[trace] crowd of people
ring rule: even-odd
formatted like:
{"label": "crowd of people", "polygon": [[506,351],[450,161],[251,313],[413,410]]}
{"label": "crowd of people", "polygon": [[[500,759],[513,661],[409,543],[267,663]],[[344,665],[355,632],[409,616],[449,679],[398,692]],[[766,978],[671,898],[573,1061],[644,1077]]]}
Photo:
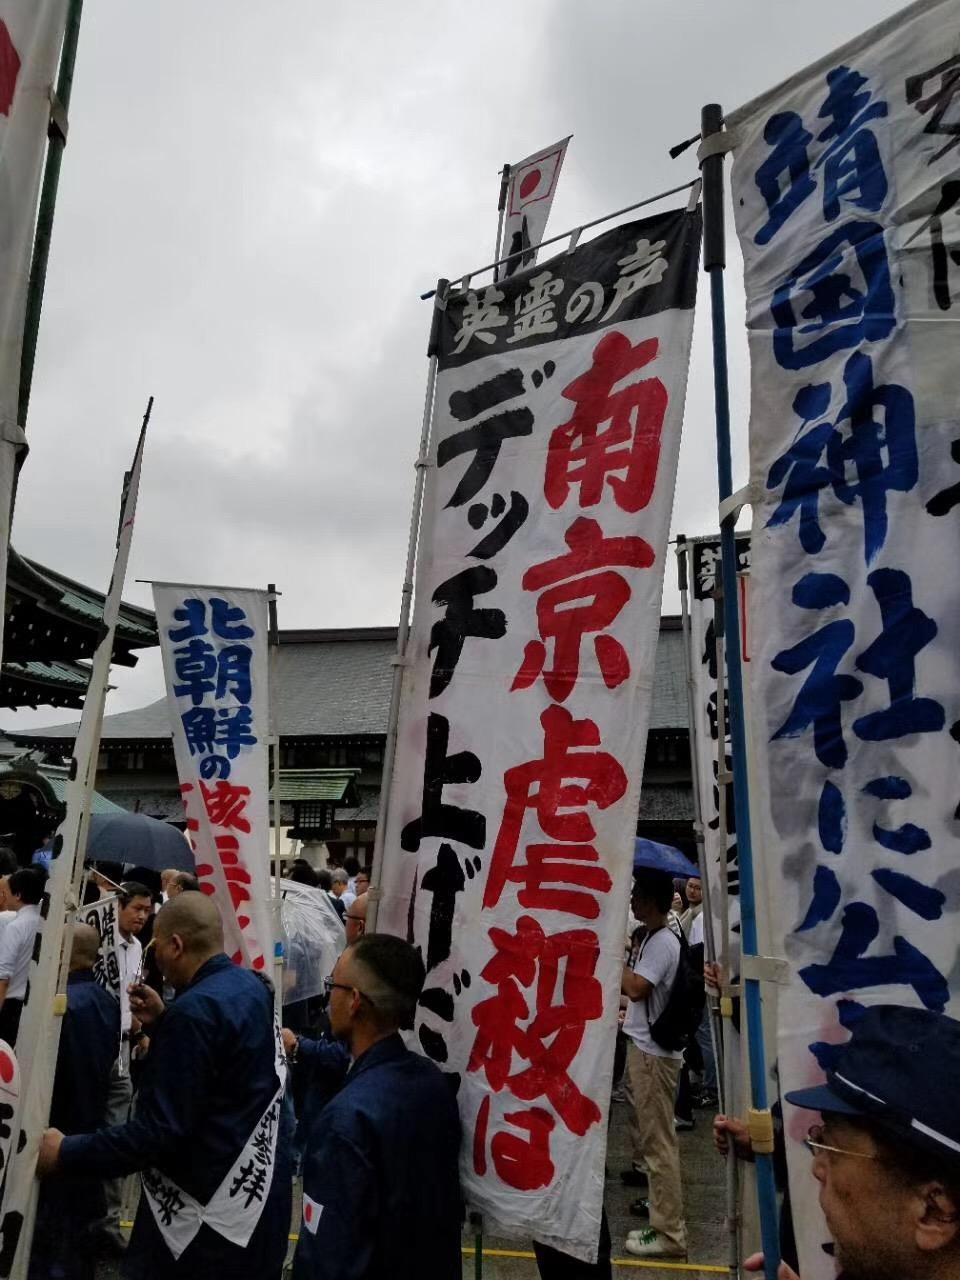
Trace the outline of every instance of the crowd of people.
{"label": "crowd of people", "polygon": [[[120,1253],[129,1278],[278,1280],[287,1265],[297,1280],[444,1280],[461,1275],[460,1120],[451,1079],[407,1045],[426,973],[419,951],[401,938],[367,931],[369,873],[356,863],[319,869],[300,859],[286,870],[289,878],[328,898],[343,921],[343,949],[318,999],[285,1009],[284,1027],[277,1027],[275,994],[268,980],[229,961],[218,911],[192,875],[172,870],[115,881],[97,872],[91,892],[116,896],[120,1001],[94,980],[102,939],[88,924],[76,924],[50,1120],[39,1154],[40,1195],[30,1280],[93,1280],[98,1259]],[[960,1077],[960,1022],[926,1010],[876,1006],[863,1015],[824,1086],[785,1095],[782,1105],[821,1113],[806,1140],[840,1264],[851,1280],[953,1280],[960,1267],[960,1123],[945,1100]],[[664,871],[640,870],[634,874],[617,1056],[630,1117],[633,1162],[620,1176],[640,1193],[630,1210],[645,1221],[622,1242],[627,1255],[654,1263],[685,1258],[687,1244],[677,1132],[696,1106],[715,1107],[717,1080],[704,995],[703,922],[699,880],[676,884]],[[41,862],[0,877],[0,1026],[14,1045],[48,868]],[[612,1277],[610,1232],[604,1214],[595,1265],[534,1242],[542,1280]],[[749,1161],[754,1153],[745,1121],[721,1114],[713,1119],[716,1146]],[[782,1280],[792,1280],[797,1266],[789,1199],[784,1197],[781,1227]],[[130,1240],[121,1224],[124,1186],[135,1172],[142,1182]],[[294,1176],[302,1178],[302,1206],[293,1260],[288,1259]]]}

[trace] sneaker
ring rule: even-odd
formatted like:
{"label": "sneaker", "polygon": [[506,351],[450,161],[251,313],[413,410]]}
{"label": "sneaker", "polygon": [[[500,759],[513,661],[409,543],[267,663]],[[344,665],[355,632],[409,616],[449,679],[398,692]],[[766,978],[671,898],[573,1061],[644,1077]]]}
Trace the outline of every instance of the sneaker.
{"label": "sneaker", "polygon": [[706,1109],[715,1110],[718,1106],[718,1093],[714,1090],[703,1089],[699,1094],[694,1097],[694,1106],[699,1109]]}
{"label": "sneaker", "polygon": [[649,1228],[630,1232],[627,1237],[624,1246],[626,1252],[636,1257],[686,1257],[686,1250],[669,1242],[666,1238],[654,1229]]}
{"label": "sneaker", "polygon": [[649,1200],[641,1197],[632,1203],[629,1208],[630,1215],[649,1220]]}
{"label": "sneaker", "polygon": [[676,1132],[687,1131],[692,1131],[695,1127],[695,1121],[693,1118],[685,1119],[678,1117],[674,1117],[674,1128]]}
{"label": "sneaker", "polygon": [[624,1186],[634,1188],[642,1188],[648,1186],[648,1176],[645,1171],[634,1166],[622,1171],[620,1175],[621,1182]]}

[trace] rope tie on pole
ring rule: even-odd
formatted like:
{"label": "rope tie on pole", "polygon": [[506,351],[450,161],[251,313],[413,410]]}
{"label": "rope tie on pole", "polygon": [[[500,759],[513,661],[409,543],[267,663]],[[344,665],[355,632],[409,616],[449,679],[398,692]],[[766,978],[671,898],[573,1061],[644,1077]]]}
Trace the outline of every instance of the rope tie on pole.
{"label": "rope tie on pole", "polygon": [[753,1151],[760,1154],[772,1154],[775,1148],[773,1123],[772,1114],[769,1108],[763,1110],[751,1108],[748,1112],[747,1119],[748,1130]]}

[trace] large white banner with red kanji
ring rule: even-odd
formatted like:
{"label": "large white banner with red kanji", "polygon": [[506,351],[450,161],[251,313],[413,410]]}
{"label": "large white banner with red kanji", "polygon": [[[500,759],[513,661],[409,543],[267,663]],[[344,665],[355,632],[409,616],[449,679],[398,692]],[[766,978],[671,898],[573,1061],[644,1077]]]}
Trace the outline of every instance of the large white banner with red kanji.
{"label": "large white banner with red kanji", "polygon": [[268,714],[268,638],[267,593],[263,590],[155,584],[154,597],[172,726],[173,741],[189,836],[194,852],[202,891],[214,898],[223,918],[227,951],[236,963],[270,974],[272,965],[273,935],[269,903]]}
{"label": "large white banner with red kanji", "polygon": [[[755,494],[751,578],[753,704],[759,847],[778,885],[771,932],[790,962],[790,984],[780,988],[779,1077],[783,1092],[821,1080],[865,1006],[887,1002],[957,1012],[960,801],[960,593],[955,589],[960,509],[960,48],[960,0],[923,0],[727,118],[734,142],[733,201],[744,258],[752,368],[751,473]],[[822,1248],[827,1235],[802,1139],[813,1117],[787,1106],[784,1115],[802,1274],[810,1279],[833,1272]]]}
{"label": "large white banner with red kanji", "polygon": [[456,1078],[465,1134],[461,1176],[468,1201],[500,1229],[530,1235],[582,1257],[595,1256],[600,1226],[607,1117],[635,833],[692,326],[700,232],[699,213],[677,211],[624,225],[504,283],[450,297],[444,310],[434,427],[419,553],[415,608],[387,821],[379,928],[411,937],[421,948],[429,972],[415,1031],[422,1050]]}

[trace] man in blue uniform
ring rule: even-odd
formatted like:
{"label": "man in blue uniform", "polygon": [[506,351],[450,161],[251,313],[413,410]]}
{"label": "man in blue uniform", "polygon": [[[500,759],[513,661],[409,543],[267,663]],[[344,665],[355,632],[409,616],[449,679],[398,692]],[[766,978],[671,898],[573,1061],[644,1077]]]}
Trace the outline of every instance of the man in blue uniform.
{"label": "man in blue uniform", "polygon": [[178,996],[167,1011],[154,991],[138,986],[131,993],[133,1011],[151,1030],[151,1045],[134,1115],[127,1123],[89,1135],[65,1137],[57,1129],[45,1132],[37,1172],[113,1177],[142,1172],[143,1190],[123,1271],[128,1280],[272,1280],[279,1277],[285,1257],[291,1210],[291,1180],[286,1137],[279,1133],[284,1075],[281,1047],[274,1026],[272,992],[259,977],[233,965],[223,951],[222,925],[216,907],[201,894],[183,894],[167,903],[156,918],[153,942],[160,969]]}
{"label": "man in blue uniform", "polygon": [[[94,971],[100,944],[98,932],[88,924],[74,925],[67,993],[67,1010],[62,1024],[51,1108],[51,1123],[68,1134],[93,1133],[104,1123],[112,1069],[120,1047],[120,1013],[118,1000],[95,982]],[[89,1229],[104,1216],[105,1204],[102,1182],[66,1177],[45,1184],[40,1193],[29,1276],[31,1280],[57,1276],[63,1280],[93,1280],[95,1269],[95,1248]]]}
{"label": "man in blue uniform", "polygon": [[352,1064],[341,1089],[317,1116],[308,1135],[304,1160],[303,1219],[294,1267],[294,1280],[458,1280],[462,1271],[460,1240],[461,1207],[458,1168],[461,1125],[451,1085],[430,1061],[407,1050],[398,1032],[412,1025],[425,974],[420,954],[404,940],[388,935],[364,935],[340,955],[328,984],[331,1033],[348,1047]]}

